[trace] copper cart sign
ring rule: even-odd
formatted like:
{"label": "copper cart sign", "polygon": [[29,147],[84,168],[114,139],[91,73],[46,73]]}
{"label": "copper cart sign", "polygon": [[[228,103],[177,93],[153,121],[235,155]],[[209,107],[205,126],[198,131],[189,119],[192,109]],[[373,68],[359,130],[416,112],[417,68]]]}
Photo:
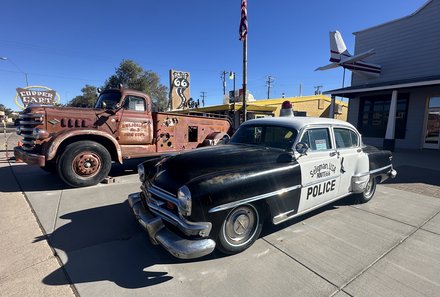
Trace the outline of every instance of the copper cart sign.
{"label": "copper cart sign", "polygon": [[[16,90],[17,92],[15,97],[15,101],[16,105],[22,109],[26,108],[29,104],[46,105],[53,105],[60,102],[60,96],[56,91],[44,86],[31,86],[24,88],[17,88]],[[19,102],[19,98],[21,99],[21,103]]]}

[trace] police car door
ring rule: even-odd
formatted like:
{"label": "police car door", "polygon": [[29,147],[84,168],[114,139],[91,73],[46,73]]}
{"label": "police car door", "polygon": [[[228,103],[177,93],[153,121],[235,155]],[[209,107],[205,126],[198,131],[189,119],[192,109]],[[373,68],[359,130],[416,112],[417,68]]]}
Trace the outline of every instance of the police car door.
{"label": "police car door", "polygon": [[300,141],[307,143],[310,148],[305,155],[297,156],[297,160],[300,165],[301,171],[301,182],[302,186],[300,202],[298,212],[301,212],[311,208],[316,207],[338,197],[338,188],[340,176],[340,161],[332,139],[332,134],[329,126],[319,126],[311,128],[306,128],[301,135]]}
{"label": "police car door", "polygon": [[336,148],[340,159],[341,167],[341,175],[339,187],[339,195],[341,196],[352,191],[352,176],[359,173],[368,172],[369,169],[368,156],[361,150],[360,135],[353,130],[346,127],[337,127],[333,127]]}

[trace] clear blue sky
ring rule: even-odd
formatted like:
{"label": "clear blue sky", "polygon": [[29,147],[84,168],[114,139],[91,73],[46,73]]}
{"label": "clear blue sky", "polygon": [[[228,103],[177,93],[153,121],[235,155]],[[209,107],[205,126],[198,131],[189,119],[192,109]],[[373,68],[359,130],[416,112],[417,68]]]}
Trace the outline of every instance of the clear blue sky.
{"label": "clear blue sky", "polygon": [[[0,57],[8,57],[11,61],[0,61],[0,103],[17,110],[13,101],[16,87],[25,87],[25,77],[16,66],[28,74],[30,85],[44,85],[54,89],[60,94],[63,104],[80,94],[80,89],[86,84],[101,86],[123,59],[131,59],[137,62],[144,68],[158,73],[163,84],[168,85],[168,69],[175,69],[191,72],[191,97],[199,99],[201,90],[207,92],[206,105],[221,104],[223,95],[220,73],[224,70],[237,71],[237,89],[242,83],[242,44],[238,39],[238,30],[240,18],[240,0],[190,0],[146,1],[136,0],[114,1],[7,0],[3,0],[0,12]],[[329,59],[329,30],[340,30],[349,49],[353,53],[354,43],[354,32],[411,14],[424,4],[427,0],[372,0],[364,1],[342,0],[335,1],[321,0],[298,1],[284,0],[261,1],[248,0],[249,39],[248,44],[248,88],[258,100],[266,97],[266,76],[271,74],[275,79],[270,97],[280,97],[283,92],[288,96],[298,96],[300,81],[303,87],[303,95],[313,94],[315,85],[322,85],[327,90],[340,87],[342,82],[342,69],[314,72],[315,67],[327,64]],[[228,89],[232,89],[232,81],[228,81]]]}

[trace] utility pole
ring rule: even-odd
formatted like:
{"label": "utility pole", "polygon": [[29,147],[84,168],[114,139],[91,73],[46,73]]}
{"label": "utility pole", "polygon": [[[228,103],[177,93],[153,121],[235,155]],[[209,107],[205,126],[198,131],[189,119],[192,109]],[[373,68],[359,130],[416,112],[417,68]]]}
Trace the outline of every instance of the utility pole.
{"label": "utility pole", "polygon": [[202,104],[204,108],[205,102],[205,97],[207,97],[207,92],[203,91],[199,92],[202,94],[200,95],[202,99]]}
{"label": "utility pole", "polygon": [[319,86],[314,86],[315,90],[315,95],[320,95],[321,93],[320,89],[324,86],[320,85],[317,85]]}
{"label": "utility pole", "polygon": [[270,97],[270,93],[271,83],[275,82],[274,81],[272,76],[267,76],[267,99],[271,98]]}
{"label": "utility pole", "polygon": [[223,95],[226,95],[226,75],[228,72],[224,70],[225,71],[221,72],[221,77],[223,84]]}

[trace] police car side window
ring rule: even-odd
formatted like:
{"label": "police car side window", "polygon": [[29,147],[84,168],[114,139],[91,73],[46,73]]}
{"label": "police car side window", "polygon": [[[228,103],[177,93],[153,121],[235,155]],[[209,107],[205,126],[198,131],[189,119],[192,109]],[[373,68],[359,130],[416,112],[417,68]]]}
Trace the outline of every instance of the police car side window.
{"label": "police car side window", "polygon": [[320,151],[327,150],[332,148],[330,138],[330,134],[328,129],[326,128],[317,128],[315,129],[310,129],[306,131],[303,135],[301,139],[301,141],[307,143],[311,151]]}
{"label": "police car side window", "polygon": [[352,131],[348,129],[340,128],[335,128],[334,130],[336,146],[338,148],[347,148],[356,147],[358,144],[358,138],[356,134]]}

